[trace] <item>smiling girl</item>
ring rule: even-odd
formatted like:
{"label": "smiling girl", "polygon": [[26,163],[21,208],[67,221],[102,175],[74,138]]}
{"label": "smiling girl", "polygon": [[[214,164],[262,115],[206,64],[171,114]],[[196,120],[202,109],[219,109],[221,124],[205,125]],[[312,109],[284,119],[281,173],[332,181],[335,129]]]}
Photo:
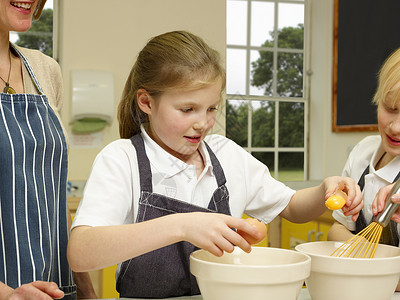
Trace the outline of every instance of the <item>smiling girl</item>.
{"label": "smiling girl", "polygon": [[[377,111],[378,127],[380,135],[369,136],[365,138],[356,145],[350,154],[343,171],[342,175],[351,177],[360,184],[363,194],[364,206],[357,221],[356,222],[345,216],[339,211],[335,211],[333,215],[336,221],[330,230],[328,237],[331,240],[347,240],[371,223],[371,218],[384,208],[380,200],[380,209],[378,210],[373,202],[380,189],[387,186],[400,178],[400,48],[389,56],[383,65],[379,73],[378,87],[373,99],[373,103],[377,104]],[[400,225],[392,221],[389,226],[385,227],[381,240],[382,243],[398,246]]]}
{"label": "smiling girl", "polygon": [[319,186],[296,192],[273,178],[267,167],[234,142],[220,135],[209,134],[216,121],[217,110],[222,104],[222,95],[225,85],[225,72],[221,65],[218,53],[197,36],[184,31],[174,31],[157,36],[150,40],[140,53],[127,80],[118,112],[121,139],[110,144],[97,156],[81,202],[75,217],[68,247],[68,257],[72,269],[79,272],[103,268],[115,264],[120,264],[117,270],[117,288],[121,297],[144,298],[161,298],[200,294],[195,278],[190,274],[189,254],[199,247],[219,256],[225,251],[232,252],[235,244],[248,253],[251,249],[250,243],[232,228],[258,239],[261,233],[240,217],[245,213],[268,223],[280,215],[294,222],[305,222],[316,218],[325,211],[324,201],[339,187],[345,189],[349,196],[345,214],[357,216],[362,206],[361,196],[353,180],[349,178],[329,177]]}

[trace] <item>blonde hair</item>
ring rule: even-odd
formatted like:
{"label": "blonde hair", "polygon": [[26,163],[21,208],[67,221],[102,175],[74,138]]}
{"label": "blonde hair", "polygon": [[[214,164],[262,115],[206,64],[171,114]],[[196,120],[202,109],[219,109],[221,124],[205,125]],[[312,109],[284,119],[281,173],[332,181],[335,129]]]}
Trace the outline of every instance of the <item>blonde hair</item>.
{"label": "blonde hair", "polygon": [[379,72],[378,77],[378,87],[374,96],[373,101],[374,104],[378,105],[387,98],[389,93],[393,93],[393,95],[391,103],[387,103],[387,105],[392,105],[394,108],[396,101],[400,100],[400,47],[390,55],[385,61]]}
{"label": "blonde hair", "polygon": [[151,96],[155,98],[165,92],[172,90],[188,90],[197,89],[216,82],[222,80],[221,93],[225,86],[225,71],[220,62],[220,57],[217,51],[208,46],[200,37],[185,31],[172,31],[152,38],[140,52],[134,65],[127,79],[118,109],[119,130],[121,138],[128,138],[140,132],[140,125],[148,121],[147,115],[141,111],[137,104],[137,93],[139,89],[145,89]]}

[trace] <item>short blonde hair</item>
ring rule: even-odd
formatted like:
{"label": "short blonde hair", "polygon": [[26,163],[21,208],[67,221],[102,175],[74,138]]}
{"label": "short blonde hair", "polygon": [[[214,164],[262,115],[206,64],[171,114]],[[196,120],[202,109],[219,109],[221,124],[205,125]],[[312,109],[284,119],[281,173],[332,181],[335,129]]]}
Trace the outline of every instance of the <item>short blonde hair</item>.
{"label": "short blonde hair", "polygon": [[390,55],[385,61],[379,72],[378,77],[378,87],[374,96],[373,101],[374,104],[378,105],[387,98],[389,93],[393,93],[392,102],[386,104],[394,106],[399,99],[400,101],[400,47]]}
{"label": "short blonde hair", "polygon": [[199,37],[186,31],[172,31],[152,38],[140,52],[134,65],[128,77],[118,109],[119,130],[121,138],[128,138],[140,132],[140,125],[149,121],[147,115],[141,111],[137,104],[137,93],[139,89],[145,89],[151,96],[155,98],[165,92],[172,90],[189,90],[201,88],[201,87],[221,81],[222,82],[221,91],[225,88],[225,71],[220,62],[220,56],[218,52],[210,47]]}

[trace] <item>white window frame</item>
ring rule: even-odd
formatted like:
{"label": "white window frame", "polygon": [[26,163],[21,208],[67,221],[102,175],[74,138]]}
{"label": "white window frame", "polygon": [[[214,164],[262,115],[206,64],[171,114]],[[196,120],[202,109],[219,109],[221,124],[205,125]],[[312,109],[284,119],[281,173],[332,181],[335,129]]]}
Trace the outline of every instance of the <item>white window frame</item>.
{"label": "white window frame", "polygon": [[[243,148],[249,152],[274,152],[274,165],[273,167],[275,179],[279,179],[279,152],[304,152],[304,180],[307,180],[309,176],[308,167],[309,161],[308,157],[309,123],[309,103],[310,65],[310,0],[240,0],[247,1],[247,40],[245,46],[231,45],[227,43],[227,49],[239,49],[246,50],[246,94],[227,94],[227,99],[232,100],[247,100],[248,104],[248,146]],[[251,6],[252,2],[270,2],[275,3],[274,8],[274,30],[278,30],[278,11],[279,7],[278,3],[304,4],[304,50],[278,48],[278,39],[274,37],[274,48],[267,48],[251,46]],[[303,97],[300,98],[276,96],[276,75],[278,51],[283,51],[287,53],[303,53]],[[304,104],[304,140],[303,147],[279,147],[279,102],[295,102]],[[273,74],[274,96],[260,96],[250,95],[250,65],[251,61],[250,54],[252,50],[266,50],[273,51],[273,60],[274,70]],[[274,147],[252,147],[252,101],[274,101],[276,106],[275,115],[275,132]],[[234,0],[226,0],[229,1],[236,1]]]}
{"label": "white window frame", "polygon": [[60,58],[59,53],[59,46],[60,22],[60,5],[59,0],[53,0],[53,57],[57,62]]}

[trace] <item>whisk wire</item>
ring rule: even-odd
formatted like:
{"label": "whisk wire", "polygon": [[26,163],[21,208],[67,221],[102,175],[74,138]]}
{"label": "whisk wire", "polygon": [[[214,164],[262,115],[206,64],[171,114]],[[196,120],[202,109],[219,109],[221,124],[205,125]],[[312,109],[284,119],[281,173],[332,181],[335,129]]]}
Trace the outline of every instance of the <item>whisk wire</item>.
{"label": "whisk wire", "polygon": [[368,245],[367,250],[366,248],[365,252],[360,252],[363,253],[362,257],[365,258],[370,257],[374,257],[377,246],[379,242],[382,231],[382,226],[379,224],[374,222],[370,224],[371,229],[369,232],[368,236],[365,237],[367,241],[366,242]]}
{"label": "whisk wire", "polygon": [[374,222],[366,227],[356,235],[344,243],[333,252],[330,256],[345,257],[350,257],[359,258],[360,256],[363,258],[370,258],[374,257],[381,235],[383,227],[378,223]]}
{"label": "whisk wire", "polygon": [[390,198],[396,193],[400,193],[400,179],[397,178],[390,192],[387,196],[385,206],[382,212],[381,212],[372,219],[372,223],[366,227],[356,235],[344,243],[331,254],[331,256],[358,257],[361,255],[365,258],[366,257],[373,258],[379,243],[383,230],[389,223],[391,217],[400,205],[399,203],[393,203]]}

